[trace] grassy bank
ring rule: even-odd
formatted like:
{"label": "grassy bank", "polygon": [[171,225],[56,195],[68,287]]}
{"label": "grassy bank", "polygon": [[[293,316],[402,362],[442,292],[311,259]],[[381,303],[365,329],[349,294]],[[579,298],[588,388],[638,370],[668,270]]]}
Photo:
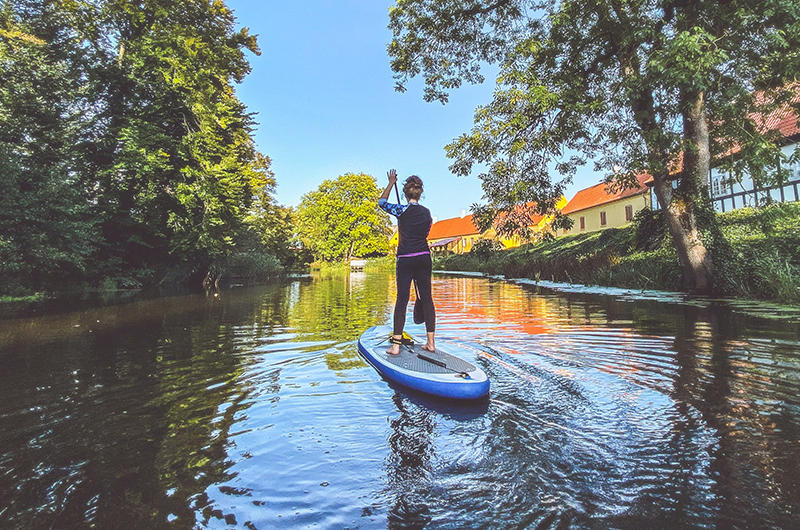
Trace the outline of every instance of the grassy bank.
{"label": "grassy bank", "polygon": [[[322,261],[316,261],[308,264],[308,269],[312,271],[332,272],[350,271],[350,266],[349,261],[326,262]],[[394,256],[385,256],[383,257],[375,257],[366,259],[364,270],[376,269],[394,265]]]}
{"label": "grassy bank", "polygon": [[[463,255],[452,255],[438,259],[435,264],[437,270],[474,271],[519,278],[529,278],[581,284],[629,288],[679,291],[681,287],[681,272],[678,258],[658,212],[646,210],[637,215],[633,223],[622,228],[569,236],[504,251],[479,250]],[[718,215],[720,229],[730,244],[731,259],[719,264],[718,290],[722,295],[787,302],[800,302],[800,203],[788,203],[753,209],[743,209]]]}

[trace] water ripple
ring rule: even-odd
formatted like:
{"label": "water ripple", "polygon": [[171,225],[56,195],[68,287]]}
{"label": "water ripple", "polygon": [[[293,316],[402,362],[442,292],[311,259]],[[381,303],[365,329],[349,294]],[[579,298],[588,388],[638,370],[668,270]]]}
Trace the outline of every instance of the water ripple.
{"label": "water ripple", "polygon": [[[454,342],[462,356],[479,364],[491,378],[491,399],[465,404],[424,397],[388,383],[359,356],[355,340],[362,329],[391,319],[393,276],[363,274],[358,277],[302,278],[285,285],[154,304],[18,323],[3,322],[13,346],[0,346],[0,383],[6,391],[0,405],[0,516],[15,528],[353,528],[519,529],[540,528],[790,528],[800,508],[796,461],[800,461],[800,345],[795,328],[742,320],[741,312],[707,301],[665,300],[633,293],[604,297],[596,293],[557,293],[530,285],[475,277],[435,277],[439,340]],[[409,331],[418,335],[425,330],[409,321]]]}

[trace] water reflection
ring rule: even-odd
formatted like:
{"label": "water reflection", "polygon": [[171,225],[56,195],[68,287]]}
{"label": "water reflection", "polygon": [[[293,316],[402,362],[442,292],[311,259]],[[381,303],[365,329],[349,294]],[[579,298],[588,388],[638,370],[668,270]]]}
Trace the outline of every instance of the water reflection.
{"label": "water reflection", "polygon": [[391,452],[386,462],[388,486],[395,499],[387,518],[389,528],[424,528],[430,520],[430,511],[425,503],[427,495],[419,495],[431,481],[432,469],[431,465],[434,452],[432,441],[436,425],[436,421],[433,412],[423,407],[414,406],[411,402],[404,400],[401,394],[394,394],[393,401],[400,415],[390,420],[391,432],[388,439],[388,444]]}
{"label": "water reflection", "polygon": [[[730,321],[722,319],[715,313],[689,307],[684,312],[685,319],[675,339],[675,349],[679,368],[675,380],[674,396],[677,402],[690,404],[700,411],[703,420],[715,435],[715,443],[710,452],[713,464],[710,471],[716,478],[713,491],[725,523],[743,520],[778,517],[780,527],[790,527],[796,502],[775,495],[775,491],[797,491],[798,451],[798,396],[800,381],[797,377],[798,357],[798,342],[726,339],[737,334],[730,326]],[[780,366],[790,369],[775,369]]]}
{"label": "water reflection", "polygon": [[468,408],[414,394],[384,382],[358,355],[355,340],[364,328],[391,320],[394,288],[391,271],[308,277],[273,286],[226,291],[210,297],[190,295],[0,322],[0,526],[15,528],[373,528],[567,528],[712,527],[791,528],[800,510],[800,345],[797,325],[747,316],[722,304],[689,304],[587,294],[559,294],[529,285],[466,277],[435,277],[433,285],[439,319],[437,335],[464,346],[492,379],[491,399]]}

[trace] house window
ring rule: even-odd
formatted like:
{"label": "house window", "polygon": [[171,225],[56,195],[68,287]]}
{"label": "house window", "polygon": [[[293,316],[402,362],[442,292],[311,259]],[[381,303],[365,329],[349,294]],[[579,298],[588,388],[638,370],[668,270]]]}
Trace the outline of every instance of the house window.
{"label": "house window", "polygon": [[581,216],[580,219],[580,228],[581,230],[585,230],[585,217]]}
{"label": "house window", "polygon": [[605,226],[607,223],[606,212],[602,211],[604,212],[600,212],[600,224],[601,226]]}
{"label": "house window", "polygon": [[633,206],[628,204],[625,208],[625,213],[626,221],[632,221],[633,219]]}
{"label": "house window", "polygon": [[712,181],[712,191],[713,195],[717,196],[721,194],[720,178],[714,178]]}

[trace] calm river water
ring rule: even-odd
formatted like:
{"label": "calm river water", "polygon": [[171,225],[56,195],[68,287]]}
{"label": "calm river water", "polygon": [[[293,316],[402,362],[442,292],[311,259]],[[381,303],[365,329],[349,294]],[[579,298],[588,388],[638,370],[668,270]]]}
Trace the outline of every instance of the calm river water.
{"label": "calm river water", "polygon": [[173,528],[321,529],[736,528],[800,529],[800,317],[790,312],[755,316],[720,303],[632,295],[614,296],[546,291],[529,285],[483,278],[437,275],[433,282],[439,322],[438,337],[471,346],[472,358],[491,376],[490,400],[461,406],[418,396],[387,384],[357,353],[356,338],[366,327],[390,322],[394,284],[391,270],[301,278],[278,285],[225,291],[218,296],[190,295],[0,321],[0,529],[150,529]]}

